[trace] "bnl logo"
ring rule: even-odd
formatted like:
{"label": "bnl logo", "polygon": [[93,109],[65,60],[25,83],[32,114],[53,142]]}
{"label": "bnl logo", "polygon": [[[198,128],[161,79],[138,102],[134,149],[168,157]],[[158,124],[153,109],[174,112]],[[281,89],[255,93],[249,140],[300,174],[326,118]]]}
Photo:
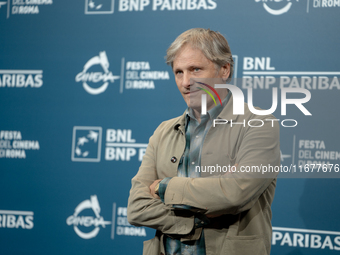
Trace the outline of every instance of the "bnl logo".
{"label": "bnl logo", "polygon": [[100,162],[101,156],[102,127],[93,127],[75,126],[73,129],[72,152],[72,161],[91,162]]}
{"label": "bnl logo", "polygon": [[114,0],[85,0],[85,14],[112,14],[114,11]]}

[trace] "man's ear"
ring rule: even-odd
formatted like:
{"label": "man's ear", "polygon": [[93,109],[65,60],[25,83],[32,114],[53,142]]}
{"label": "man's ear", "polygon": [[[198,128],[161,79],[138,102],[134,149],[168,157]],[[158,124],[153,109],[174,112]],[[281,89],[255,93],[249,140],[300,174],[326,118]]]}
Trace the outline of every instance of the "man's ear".
{"label": "man's ear", "polygon": [[229,77],[230,73],[230,64],[228,63],[226,64],[225,65],[221,67],[222,77],[225,82]]}

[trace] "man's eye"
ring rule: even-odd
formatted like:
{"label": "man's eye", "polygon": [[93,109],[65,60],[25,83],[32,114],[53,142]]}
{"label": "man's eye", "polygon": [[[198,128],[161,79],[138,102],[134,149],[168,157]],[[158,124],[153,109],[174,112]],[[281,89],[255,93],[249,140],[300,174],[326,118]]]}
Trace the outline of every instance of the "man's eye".
{"label": "man's eye", "polygon": [[195,73],[196,72],[200,71],[200,68],[194,68]]}

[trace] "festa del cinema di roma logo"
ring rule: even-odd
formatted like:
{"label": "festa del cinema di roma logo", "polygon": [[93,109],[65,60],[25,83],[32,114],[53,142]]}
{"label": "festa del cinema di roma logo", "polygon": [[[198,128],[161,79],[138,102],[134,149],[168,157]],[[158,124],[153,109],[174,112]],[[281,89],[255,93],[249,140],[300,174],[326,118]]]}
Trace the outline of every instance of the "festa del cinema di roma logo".
{"label": "festa del cinema di roma logo", "polygon": [[[290,9],[292,5],[292,0],[255,0],[255,2],[263,2],[263,6],[265,10],[269,13],[273,15],[280,15],[288,12]],[[278,8],[273,8],[274,6],[278,6]],[[284,2],[280,4],[279,2]],[[297,2],[300,0],[296,0]],[[283,3],[286,2],[286,4]]]}
{"label": "festa del cinema di roma logo", "polygon": [[[104,221],[104,218],[100,214],[101,209],[96,194],[90,197],[92,198],[82,201],[75,209],[74,214],[68,217],[66,221],[67,225],[73,225],[74,230],[78,236],[84,239],[90,239],[96,237],[100,230],[100,226],[104,228],[107,225],[111,225],[111,221]],[[88,216],[79,216],[80,213],[87,209],[92,209],[96,217]],[[94,227],[92,231],[85,233],[78,228],[78,226],[90,227]]]}
{"label": "festa del cinema di roma logo", "polygon": [[[302,88],[281,88],[281,115],[285,116],[286,112],[287,104],[292,104],[296,106],[304,115],[309,116],[313,115],[302,105],[308,102],[311,98],[311,94],[309,90]],[[233,95],[233,115],[244,115],[244,97],[243,93],[241,89],[234,85],[228,84],[215,84],[214,88],[225,88],[230,90]],[[252,88],[248,88],[248,106],[250,111],[254,114],[262,116],[267,115],[274,113],[277,108],[278,102],[278,89],[274,87],[272,90],[272,105],[270,109],[266,110],[260,110],[256,109],[253,105],[253,95]],[[197,86],[196,88],[203,91],[207,93],[201,95],[201,114],[206,116],[207,112],[207,94],[211,97],[215,105],[218,105],[212,93],[206,89],[209,89],[215,94],[219,101],[222,106],[222,102],[220,97],[216,90],[211,86],[205,83],[196,81],[198,84],[202,85],[207,88],[199,87]],[[281,121],[282,126],[287,127],[294,127],[297,125],[297,121],[293,119],[289,119]],[[263,120],[248,120],[248,125],[252,127],[260,127],[264,125]],[[305,98],[291,99],[287,98],[287,93],[301,93],[305,95]],[[229,120],[217,119],[213,123],[214,128],[216,124],[227,124]],[[258,121],[262,122],[261,126],[253,126],[249,123],[254,121]],[[284,121],[291,121],[296,123],[292,126],[284,125]],[[272,127],[274,120],[267,120],[272,122]],[[233,124],[231,120],[231,128]],[[245,120],[244,125],[245,127]]]}
{"label": "festa del cinema di roma logo", "polygon": [[[112,72],[108,70],[110,65],[105,51],[101,51],[98,56],[93,57],[89,60],[87,62],[84,66],[83,71],[77,74],[75,78],[76,82],[82,82],[84,90],[93,95],[97,95],[104,92],[108,88],[109,82],[114,83],[115,80],[120,78],[120,76],[116,76],[112,75]],[[98,65],[101,67],[104,72],[89,72],[90,68]],[[95,84],[95,87],[90,86],[89,83]],[[97,84],[101,84],[98,87]]]}
{"label": "festa del cinema di roma logo", "polygon": [[69,216],[66,220],[67,225],[72,226],[76,234],[80,237],[84,239],[90,239],[95,238],[98,234],[101,228],[105,228],[107,225],[111,225],[111,239],[114,239],[115,233],[116,228],[116,234],[120,236],[135,236],[146,237],[146,231],[144,227],[135,227],[130,225],[127,219],[127,207],[118,207],[116,211],[116,203],[113,203],[112,221],[105,221],[103,217],[100,215],[101,209],[98,200],[97,195],[91,195],[90,198],[83,201],[75,208],[73,215]]}

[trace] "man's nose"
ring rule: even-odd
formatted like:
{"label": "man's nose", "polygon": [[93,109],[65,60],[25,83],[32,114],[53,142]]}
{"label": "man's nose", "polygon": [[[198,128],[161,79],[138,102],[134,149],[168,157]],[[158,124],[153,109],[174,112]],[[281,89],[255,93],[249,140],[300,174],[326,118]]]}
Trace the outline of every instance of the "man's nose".
{"label": "man's nose", "polygon": [[184,87],[188,89],[189,89],[192,82],[190,73],[188,72],[184,72],[183,76],[182,85]]}

